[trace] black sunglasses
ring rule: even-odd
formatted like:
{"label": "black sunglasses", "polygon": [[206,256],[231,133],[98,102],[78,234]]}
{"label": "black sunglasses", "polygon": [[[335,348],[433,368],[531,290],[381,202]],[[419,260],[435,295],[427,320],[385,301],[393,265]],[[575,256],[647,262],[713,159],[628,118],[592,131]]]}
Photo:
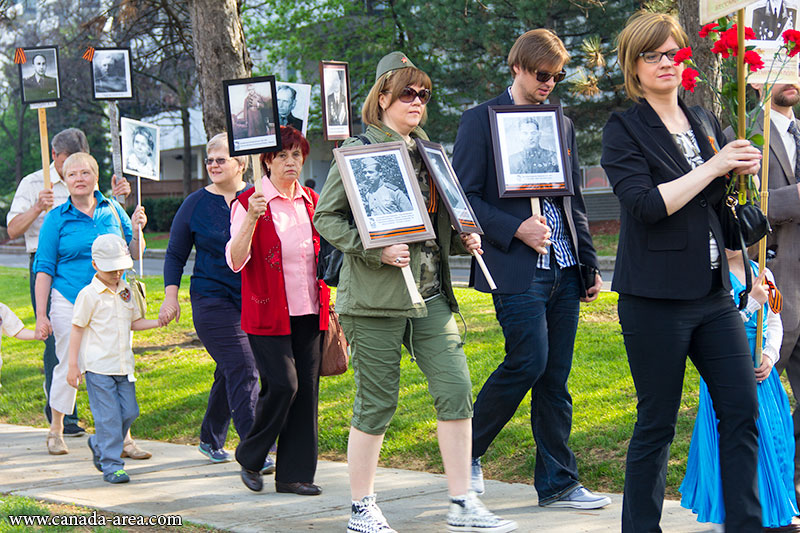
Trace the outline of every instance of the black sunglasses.
{"label": "black sunglasses", "polygon": [[534,71],[536,79],[541,83],[547,83],[552,77],[555,83],[561,82],[566,76],[566,71],[562,69],[559,73],[550,73],[542,71]]}
{"label": "black sunglasses", "polygon": [[207,166],[211,166],[214,162],[216,162],[218,166],[222,166],[231,158],[206,158],[204,161]]}
{"label": "black sunglasses", "polygon": [[427,102],[431,99],[432,93],[430,89],[424,89],[417,91],[411,87],[407,86],[400,91],[398,98],[401,102],[406,103],[411,103],[418,97],[423,105],[427,104]]}

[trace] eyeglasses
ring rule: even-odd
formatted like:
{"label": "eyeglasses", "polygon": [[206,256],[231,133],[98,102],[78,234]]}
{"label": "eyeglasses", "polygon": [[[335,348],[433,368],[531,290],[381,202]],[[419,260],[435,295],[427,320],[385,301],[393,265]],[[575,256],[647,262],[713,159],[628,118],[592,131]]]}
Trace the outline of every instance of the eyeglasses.
{"label": "eyeglasses", "polygon": [[555,83],[559,83],[564,79],[566,75],[566,71],[562,69],[559,73],[550,73],[542,71],[534,71],[536,79],[541,83],[547,83],[552,77]]}
{"label": "eyeglasses", "polygon": [[[400,91],[398,98],[402,103],[411,103],[418,97],[424,106],[431,99],[432,93],[430,89],[423,89],[419,91],[407,86]],[[389,91],[383,91],[388,93]]]}
{"label": "eyeglasses", "polygon": [[207,158],[203,161],[205,161],[205,165],[210,166],[214,163],[216,162],[218,166],[223,166],[226,162],[230,160],[230,158]]}
{"label": "eyeglasses", "polygon": [[665,52],[649,51],[640,53],[639,56],[647,63],[660,63],[665,55],[672,64],[679,50],[680,49],[676,48]]}

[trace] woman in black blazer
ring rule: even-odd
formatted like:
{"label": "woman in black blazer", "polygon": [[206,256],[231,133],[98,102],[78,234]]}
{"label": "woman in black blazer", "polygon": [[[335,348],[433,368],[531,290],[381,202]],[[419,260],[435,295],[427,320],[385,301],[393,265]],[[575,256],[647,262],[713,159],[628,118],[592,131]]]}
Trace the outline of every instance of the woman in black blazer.
{"label": "woman in black blazer", "polygon": [[721,466],[727,530],[731,532],[761,532],[757,482],[757,401],[751,356],[743,324],[731,297],[724,242],[717,214],[724,195],[725,177],[729,172],[755,173],[760,165],[760,152],[743,139],[726,144],[717,119],[701,107],[687,108],[678,96],[683,66],[674,64],[674,54],[689,42],[678,22],[669,15],[641,12],[632,17],[619,37],[618,55],[624,74],[627,94],[635,103],[628,111],[612,114],[604,129],[602,162],[621,204],[621,232],[612,289],[620,294],[618,310],[630,368],[638,396],[638,417],[628,450],[621,531],[628,533],[658,532],[666,479],[666,469],[680,402],[687,354],[707,382],[719,420]]}

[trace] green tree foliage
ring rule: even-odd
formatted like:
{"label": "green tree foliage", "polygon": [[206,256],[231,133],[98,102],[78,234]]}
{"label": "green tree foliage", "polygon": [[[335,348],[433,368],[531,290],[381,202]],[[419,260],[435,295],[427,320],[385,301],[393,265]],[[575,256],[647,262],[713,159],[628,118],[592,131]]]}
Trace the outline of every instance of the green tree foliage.
{"label": "green tree foliage", "polygon": [[[352,0],[266,0],[247,4],[244,19],[249,45],[256,58],[263,57],[263,63],[256,60],[255,71],[263,73],[289,73],[287,81],[300,78],[318,87],[317,62],[325,58],[350,62],[352,100],[357,114],[374,79],[374,70],[380,56],[397,49],[405,51],[416,65],[427,72],[433,80],[435,96],[429,105],[429,121],[426,129],[434,139],[445,143],[454,141],[460,116],[464,110],[499,93],[510,84],[511,76],[506,61],[508,51],[518,36],[527,30],[542,27],[553,29],[565,42],[573,58],[568,68],[576,81],[581,77],[575,70],[586,58],[581,48],[585,39],[595,36],[602,55],[611,55],[615,37],[627,18],[640,4],[632,1],[568,0],[462,0],[431,0],[424,3],[406,0],[356,2]],[[584,159],[598,151],[591,149],[610,109],[625,104],[619,90],[621,78],[612,71],[613,64],[593,79],[586,79],[593,87],[590,92],[579,93],[566,81],[555,90],[580,131]],[[319,130],[318,99],[311,125]]]}

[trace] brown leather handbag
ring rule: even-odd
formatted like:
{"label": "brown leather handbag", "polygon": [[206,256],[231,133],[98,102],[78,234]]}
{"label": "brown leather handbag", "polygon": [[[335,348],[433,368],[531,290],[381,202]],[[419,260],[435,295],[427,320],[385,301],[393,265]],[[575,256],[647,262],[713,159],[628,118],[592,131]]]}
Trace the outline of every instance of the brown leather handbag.
{"label": "brown leather handbag", "polygon": [[345,336],[333,304],[331,304],[329,317],[328,330],[324,332],[324,337],[322,349],[322,355],[320,376],[329,376],[340,375],[347,371],[349,359],[348,346]]}

